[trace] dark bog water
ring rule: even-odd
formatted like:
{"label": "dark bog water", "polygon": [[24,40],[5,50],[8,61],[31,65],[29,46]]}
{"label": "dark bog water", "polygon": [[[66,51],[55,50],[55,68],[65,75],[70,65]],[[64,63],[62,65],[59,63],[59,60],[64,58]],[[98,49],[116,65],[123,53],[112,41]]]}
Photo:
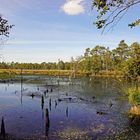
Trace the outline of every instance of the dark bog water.
{"label": "dark bog water", "polygon": [[23,82],[6,82],[0,84],[0,118],[4,117],[4,122],[5,126],[6,136],[12,139],[30,139],[42,140],[46,139],[55,140],[78,140],[111,139],[139,139],[139,133],[133,129],[130,124],[130,120],[127,113],[130,108],[127,98],[120,90],[116,83],[116,80],[112,79],[102,78],[91,78],[93,79],[85,78],[74,79],[70,81],[66,78],[61,78],[58,84],[57,78],[49,77],[29,76],[25,76]]}

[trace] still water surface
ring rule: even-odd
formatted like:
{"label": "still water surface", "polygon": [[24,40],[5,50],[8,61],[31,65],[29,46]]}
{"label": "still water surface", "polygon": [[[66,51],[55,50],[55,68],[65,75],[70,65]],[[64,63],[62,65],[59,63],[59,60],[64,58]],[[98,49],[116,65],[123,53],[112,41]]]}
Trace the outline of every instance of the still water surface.
{"label": "still water surface", "polygon": [[130,105],[127,100],[127,97],[121,92],[119,87],[115,79],[107,78],[81,78],[70,80],[66,78],[60,78],[58,83],[58,79],[54,77],[34,76],[24,76],[22,82],[15,82],[17,81],[10,82],[0,83],[0,118],[4,117],[4,119],[6,134],[10,137],[20,139],[18,138],[33,140],[31,139],[40,140],[68,140],[76,140],[117,139],[135,139],[135,140],[139,139],[139,134],[130,124],[130,119],[128,116],[128,110],[130,109]]}

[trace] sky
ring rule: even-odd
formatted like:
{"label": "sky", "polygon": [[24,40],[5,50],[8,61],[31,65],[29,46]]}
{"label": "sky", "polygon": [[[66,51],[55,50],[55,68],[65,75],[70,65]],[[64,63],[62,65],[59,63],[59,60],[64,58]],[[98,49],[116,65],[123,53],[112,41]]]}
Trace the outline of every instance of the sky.
{"label": "sky", "polygon": [[98,45],[103,45],[112,49],[118,45],[121,40],[125,40],[129,44],[130,44],[136,41],[140,43],[140,39],[139,35],[140,31],[140,26],[133,29],[130,29],[127,25],[135,19],[139,18],[140,12],[140,5],[131,8],[124,17],[119,23],[112,31],[102,34],[101,35],[101,30],[99,30],[93,25],[96,15],[95,11],[91,10],[91,0],[0,0],[0,13],[4,18],[8,19],[9,23],[15,25],[10,31],[10,38],[4,38],[4,46],[3,43],[0,47],[1,61],[10,62],[30,62],[34,63],[49,62],[57,62],[59,58],[65,61],[70,61],[71,57],[75,57],[79,56],[83,54],[86,48],[92,48]]}

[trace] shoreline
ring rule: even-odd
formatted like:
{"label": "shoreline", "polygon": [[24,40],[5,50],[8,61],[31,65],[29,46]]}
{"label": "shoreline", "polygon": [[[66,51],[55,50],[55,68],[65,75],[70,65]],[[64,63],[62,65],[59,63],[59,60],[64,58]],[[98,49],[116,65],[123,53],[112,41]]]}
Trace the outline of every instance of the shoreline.
{"label": "shoreline", "polygon": [[95,74],[93,74],[90,72],[76,71],[76,72],[72,70],[44,70],[28,69],[21,69],[23,70],[19,69],[0,69],[0,73],[1,75],[3,74],[11,76],[12,75],[22,75],[20,74],[25,75],[41,75],[56,76],[61,76],[76,77],[76,76],[80,77],[84,76],[91,77],[118,77],[123,78],[123,77],[120,72],[110,71],[100,71],[99,73]]}

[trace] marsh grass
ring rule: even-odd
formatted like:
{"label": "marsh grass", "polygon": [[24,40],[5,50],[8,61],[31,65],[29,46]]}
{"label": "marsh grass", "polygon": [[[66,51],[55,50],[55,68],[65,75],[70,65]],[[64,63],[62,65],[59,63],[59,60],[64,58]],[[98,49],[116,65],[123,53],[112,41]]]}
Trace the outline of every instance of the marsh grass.
{"label": "marsh grass", "polygon": [[5,79],[14,78],[15,76],[15,74],[7,72],[2,72],[4,73],[0,73],[0,79],[3,79],[1,80]]}
{"label": "marsh grass", "polygon": [[129,102],[133,104],[134,105],[140,105],[140,87],[136,88],[137,87],[129,87],[131,88],[127,88],[123,91],[128,95],[128,98]]}
{"label": "marsh grass", "polygon": [[[43,75],[58,76],[58,75],[61,76],[71,76],[75,74],[77,76],[87,76],[102,77],[123,77],[122,73],[119,71],[107,71],[103,70],[96,74],[96,75],[91,73],[91,72],[82,71],[80,70],[76,71],[70,70],[61,70],[53,69],[55,70],[51,69],[53,70],[43,69],[23,69],[22,72],[23,75]],[[0,74],[6,73],[10,75],[20,75],[21,73],[21,69],[0,69]]]}

